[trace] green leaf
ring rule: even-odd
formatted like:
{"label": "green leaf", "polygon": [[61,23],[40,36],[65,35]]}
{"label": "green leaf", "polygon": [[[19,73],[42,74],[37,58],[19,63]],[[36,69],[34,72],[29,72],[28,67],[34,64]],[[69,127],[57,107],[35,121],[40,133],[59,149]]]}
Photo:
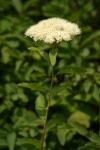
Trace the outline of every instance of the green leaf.
{"label": "green leaf", "polygon": [[92,95],[95,100],[100,104],[100,92],[99,87],[97,87],[96,83],[93,87],[93,90]]}
{"label": "green leaf", "polygon": [[76,122],[70,122],[69,125],[72,126],[75,130],[77,132],[82,135],[86,135],[88,132],[84,125],[82,125]]}
{"label": "green leaf", "polygon": [[28,50],[32,52],[38,51],[40,50],[36,47],[29,47]]}
{"label": "green leaf", "polygon": [[37,97],[36,102],[36,106],[37,110],[39,108],[45,108],[46,104],[44,96],[41,94]]}
{"label": "green leaf", "polygon": [[52,97],[53,97],[58,94],[58,93],[71,87],[72,83],[71,85],[71,82],[69,82],[66,84],[53,87],[51,93]]}
{"label": "green leaf", "polygon": [[40,49],[36,47],[31,47],[27,49],[30,50],[32,52],[38,52],[42,58],[48,62],[50,62],[49,59],[49,55],[47,53]]}
{"label": "green leaf", "polygon": [[90,119],[89,115],[86,114],[86,113],[79,111],[75,111],[75,112],[71,114],[68,120],[70,122],[76,122],[80,124],[85,126],[87,128],[91,127],[90,126]]}
{"label": "green leaf", "polygon": [[40,146],[40,141],[35,139],[30,138],[26,138],[24,139],[19,139],[16,141],[16,145],[21,146],[22,145],[29,144],[35,146],[38,150]]}
{"label": "green leaf", "polygon": [[70,66],[62,68],[57,72],[57,76],[59,74],[64,74],[68,73],[73,74],[83,74],[85,72],[84,69],[83,69],[79,67],[75,67]]}
{"label": "green leaf", "polygon": [[99,150],[100,146],[100,145],[90,142],[86,144],[85,145],[78,148],[77,150]]}
{"label": "green leaf", "polygon": [[15,48],[19,46],[19,42],[18,41],[9,40],[9,42],[8,40],[6,44],[10,47],[13,48]]}
{"label": "green leaf", "polygon": [[7,141],[9,149],[10,150],[14,150],[16,137],[16,133],[14,132],[12,132],[8,134],[7,137]]}
{"label": "green leaf", "polygon": [[46,114],[46,102],[44,97],[41,93],[37,98],[36,100],[35,107],[37,112],[40,117],[40,118],[44,118]]}
{"label": "green leaf", "polygon": [[90,89],[91,85],[92,87],[92,82],[89,80],[85,80],[85,82],[83,84],[83,88],[86,93],[88,93]]}
{"label": "green leaf", "polygon": [[62,122],[62,125],[59,121],[59,124],[56,124],[57,129],[57,133],[58,139],[60,143],[62,146],[65,145],[66,141],[70,141],[76,133],[77,132],[72,131],[72,127],[71,127],[67,124]]}
{"label": "green leaf", "polygon": [[51,65],[54,66],[56,63],[56,58],[58,53],[58,49],[52,49],[51,51],[50,49],[49,56]]}
{"label": "green leaf", "polygon": [[51,62],[49,60],[49,56],[46,52],[42,51],[38,51],[42,58],[48,62]]}
{"label": "green leaf", "polygon": [[36,83],[19,83],[18,86],[26,88],[29,88],[33,90],[41,91],[45,91],[46,90],[43,86]]}
{"label": "green leaf", "polygon": [[65,144],[66,140],[66,136],[69,132],[69,129],[65,130],[58,130],[57,134],[58,138],[59,141],[62,146]]}
{"label": "green leaf", "polygon": [[22,5],[21,0],[12,0],[12,3],[18,13],[21,13],[22,11]]}
{"label": "green leaf", "polygon": [[88,133],[86,137],[92,142],[93,142],[100,145],[100,135],[95,134],[97,133],[91,132],[89,133]]}

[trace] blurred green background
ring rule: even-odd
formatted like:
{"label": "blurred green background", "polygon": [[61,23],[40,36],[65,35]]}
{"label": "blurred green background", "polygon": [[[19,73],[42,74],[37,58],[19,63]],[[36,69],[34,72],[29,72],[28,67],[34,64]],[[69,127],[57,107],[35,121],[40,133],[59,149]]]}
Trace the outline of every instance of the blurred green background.
{"label": "blurred green background", "polygon": [[80,67],[85,70],[81,75],[74,71],[71,73],[59,75],[55,78],[55,86],[61,85],[62,83],[66,84],[71,81],[71,85],[66,87],[60,92],[55,91],[51,104],[48,121],[48,130],[45,146],[46,144],[46,150],[100,150],[100,142],[99,129],[100,125],[99,121],[100,119],[99,115],[100,99],[100,18],[100,0],[27,0],[0,0],[0,150],[38,150],[42,129],[41,121],[35,110],[35,102],[38,92],[29,89],[25,89],[17,86],[18,83],[25,82],[29,82],[42,83],[48,86],[50,79],[50,69],[47,62],[41,58],[39,54],[35,52],[33,53],[29,52],[27,48],[29,47],[36,46],[44,50],[50,49],[50,46],[42,43],[35,43],[30,39],[25,37],[24,33],[27,28],[41,20],[53,17],[60,17],[76,23],[79,25],[82,30],[82,34],[69,42],[61,42],[59,45],[59,52],[57,60],[57,65],[55,69],[55,73],[60,67],[67,66]]}

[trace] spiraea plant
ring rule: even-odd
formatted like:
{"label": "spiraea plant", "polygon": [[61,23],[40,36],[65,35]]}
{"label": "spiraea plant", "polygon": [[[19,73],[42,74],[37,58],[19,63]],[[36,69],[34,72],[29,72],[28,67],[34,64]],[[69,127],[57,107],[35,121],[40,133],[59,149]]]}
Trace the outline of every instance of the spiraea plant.
{"label": "spiraea plant", "polygon": [[[31,37],[35,42],[40,41],[42,41],[47,44],[51,45],[51,49],[47,51],[43,51],[38,49],[37,47],[32,47],[28,50],[37,51],[48,63],[49,67],[51,68],[50,77],[50,82],[49,88],[38,84],[36,83],[20,83],[19,86],[30,88],[32,87],[35,91],[36,90],[41,92],[38,92],[38,96],[35,103],[35,107],[38,114],[43,124],[43,128],[41,138],[40,146],[40,150],[42,150],[46,148],[45,140],[46,140],[47,127],[48,115],[52,99],[53,95],[55,89],[53,87],[54,79],[57,74],[63,74],[68,72],[66,71],[72,71],[76,68],[68,67],[60,68],[60,70],[58,70],[55,74],[56,59],[59,52],[58,47],[59,42],[63,41],[67,42],[73,39],[74,36],[81,34],[81,31],[78,25],[74,23],[72,23],[67,20],[66,20],[59,18],[52,18],[44,20],[43,20],[27,29],[27,30],[25,33],[25,35]],[[57,91],[61,91],[64,87],[66,85],[62,85],[55,90]],[[78,69],[80,68],[75,69],[78,70]]]}

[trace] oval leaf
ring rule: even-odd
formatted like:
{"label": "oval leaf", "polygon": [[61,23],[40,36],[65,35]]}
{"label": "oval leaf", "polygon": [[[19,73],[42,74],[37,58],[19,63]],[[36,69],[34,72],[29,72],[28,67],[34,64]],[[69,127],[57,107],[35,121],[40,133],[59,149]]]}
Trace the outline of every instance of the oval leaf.
{"label": "oval leaf", "polygon": [[64,145],[66,142],[66,135],[69,134],[70,130],[68,129],[69,130],[65,129],[67,130],[58,130],[57,134],[58,138],[59,141],[62,146],[64,146]]}
{"label": "oval leaf", "polygon": [[52,49],[51,51],[50,49],[49,56],[51,65],[54,66],[56,63],[56,58],[58,53],[58,49]]}
{"label": "oval leaf", "polygon": [[35,107],[38,114],[41,118],[44,118],[46,114],[46,102],[44,97],[41,93],[37,98],[36,100]]}
{"label": "oval leaf", "polygon": [[43,86],[36,83],[19,83],[18,86],[26,88],[29,88],[33,90],[41,91],[45,91],[46,89],[45,90]]}
{"label": "oval leaf", "polygon": [[28,50],[32,52],[38,51],[40,50],[36,47],[29,47]]}
{"label": "oval leaf", "polygon": [[68,67],[61,68],[57,73],[57,75],[60,74],[64,74],[68,73],[73,74],[83,74],[85,72],[83,68],[77,67],[68,66]]}

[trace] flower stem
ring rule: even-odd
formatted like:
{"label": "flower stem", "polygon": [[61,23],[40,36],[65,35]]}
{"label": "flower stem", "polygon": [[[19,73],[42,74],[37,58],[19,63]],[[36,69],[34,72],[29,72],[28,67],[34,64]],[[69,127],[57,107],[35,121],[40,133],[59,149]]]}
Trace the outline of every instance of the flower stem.
{"label": "flower stem", "polygon": [[49,96],[47,104],[46,113],[45,121],[44,122],[43,133],[40,147],[40,150],[43,150],[43,146],[45,141],[46,129],[47,121],[49,109],[50,105],[51,97],[51,93],[53,85],[53,81],[54,75],[53,71],[53,67],[52,65],[51,76],[51,80],[49,92]]}

